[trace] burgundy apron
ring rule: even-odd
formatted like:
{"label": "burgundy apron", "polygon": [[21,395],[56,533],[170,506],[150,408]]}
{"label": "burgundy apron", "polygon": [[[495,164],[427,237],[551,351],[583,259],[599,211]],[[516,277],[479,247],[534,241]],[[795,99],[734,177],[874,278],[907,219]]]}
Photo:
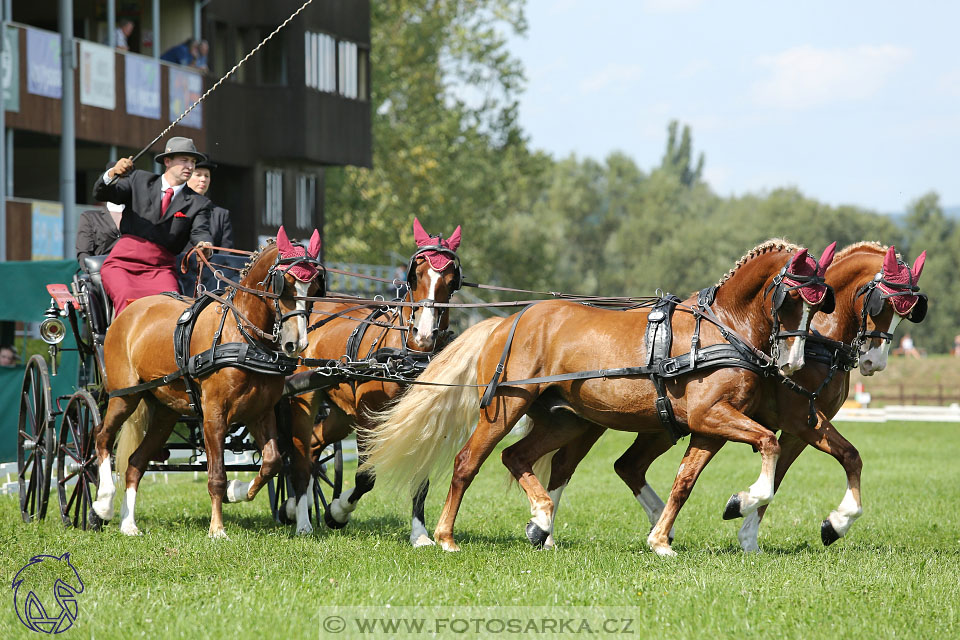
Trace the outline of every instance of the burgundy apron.
{"label": "burgundy apron", "polygon": [[175,256],[167,249],[147,240],[131,235],[123,235],[113,248],[101,268],[101,276],[104,288],[112,301],[117,315],[132,301],[139,298],[168,291],[178,291],[178,283],[174,269]]}

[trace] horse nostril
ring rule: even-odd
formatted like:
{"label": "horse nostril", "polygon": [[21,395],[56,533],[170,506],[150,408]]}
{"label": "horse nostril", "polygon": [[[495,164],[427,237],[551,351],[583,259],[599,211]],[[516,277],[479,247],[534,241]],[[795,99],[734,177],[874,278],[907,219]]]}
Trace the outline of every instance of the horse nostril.
{"label": "horse nostril", "polygon": [[288,341],[289,342],[284,343],[284,350],[288,355],[294,353],[296,349],[296,345],[292,342]]}

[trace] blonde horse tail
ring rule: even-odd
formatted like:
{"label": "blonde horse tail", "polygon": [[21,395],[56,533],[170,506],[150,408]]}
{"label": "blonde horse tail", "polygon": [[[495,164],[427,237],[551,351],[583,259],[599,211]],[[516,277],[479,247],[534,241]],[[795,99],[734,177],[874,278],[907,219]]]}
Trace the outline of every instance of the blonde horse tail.
{"label": "blonde horse tail", "polygon": [[150,420],[151,412],[149,403],[145,400],[141,400],[133,414],[124,422],[117,438],[116,453],[116,470],[121,486],[125,486],[125,475],[128,467],[130,455],[138,448],[144,439]]}
{"label": "blonde horse tail", "polygon": [[475,385],[477,381],[477,363],[488,338],[502,322],[502,318],[490,318],[471,327],[435,357],[417,380],[452,385],[447,387],[413,384],[392,406],[371,416],[373,421],[368,437],[368,458],[363,467],[375,470],[379,486],[408,487],[411,494],[416,492],[422,481],[430,477],[439,465],[452,459],[465,443],[476,427],[479,415],[479,393]]}

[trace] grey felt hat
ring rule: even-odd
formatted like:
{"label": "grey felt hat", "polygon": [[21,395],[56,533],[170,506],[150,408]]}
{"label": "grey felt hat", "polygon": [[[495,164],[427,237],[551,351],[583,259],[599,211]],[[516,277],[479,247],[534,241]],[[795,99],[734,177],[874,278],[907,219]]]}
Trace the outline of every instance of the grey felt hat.
{"label": "grey felt hat", "polygon": [[179,155],[187,155],[195,157],[198,161],[202,162],[206,160],[206,156],[198,151],[192,139],[183,137],[173,137],[168,140],[163,153],[155,155],[155,162],[162,163],[164,158]]}

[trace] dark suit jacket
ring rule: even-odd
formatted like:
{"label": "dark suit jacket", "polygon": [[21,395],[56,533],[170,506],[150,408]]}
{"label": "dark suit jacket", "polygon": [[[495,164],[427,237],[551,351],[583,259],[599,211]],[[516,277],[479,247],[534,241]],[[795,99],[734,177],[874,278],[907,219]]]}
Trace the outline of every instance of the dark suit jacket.
{"label": "dark suit jacket", "polygon": [[135,169],[131,174],[114,179],[109,185],[105,184],[101,174],[94,186],[93,193],[95,199],[104,202],[112,202],[125,205],[120,224],[120,233],[139,237],[164,247],[174,254],[179,253],[186,245],[188,241],[194,244],[204,241],[212,242],[209,221],[212,205],[209,200],[184,186],[171,202],[165,214],[161,214],[161,175]]}
{"label": "dark suit jacket", "polygon": [[211,235],[213,239],[213,245],[226,248],[234,248],[234,243],[232,233],[232,226],[230,220],[230,214],[228,210],[214,205],[211,213],[210,220]]}
{"label": "dark suit jacket", "polygon": [[76,245],[77,260],[82,266],[84,257],[91,256],[104,255],[108,254],[121,235],[109,211],[101,208],[81,212],[78,222]]}

